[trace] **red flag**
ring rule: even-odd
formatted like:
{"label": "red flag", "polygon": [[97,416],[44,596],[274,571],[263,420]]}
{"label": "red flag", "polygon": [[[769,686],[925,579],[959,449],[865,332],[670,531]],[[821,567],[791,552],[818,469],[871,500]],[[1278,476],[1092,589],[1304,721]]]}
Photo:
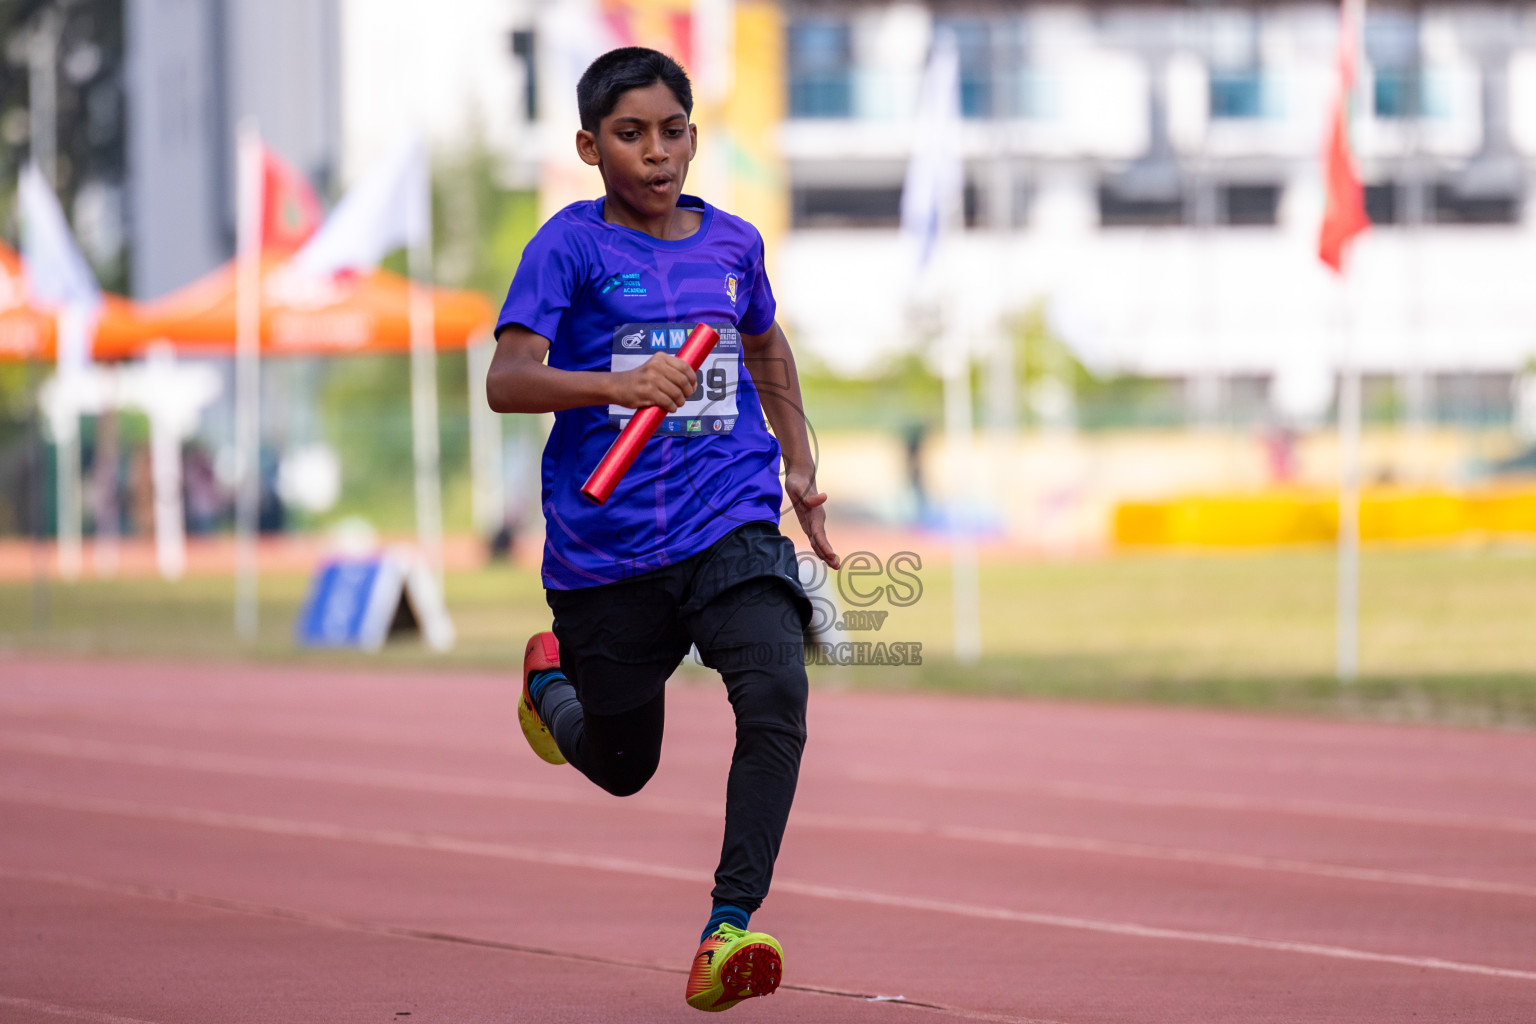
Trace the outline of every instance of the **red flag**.
{"label": "red flag", "polygon": [[1358,175],[1349,145],[1348,128],[1349,102],[1352,91],[1355,67],[1355,27],[1351,19],[1351,0],[1342,0],[1339,42],[1339,87],[1324,153],[1325,194],[1325,210],[1319,238],[1319,258],[1329,266],[1341,274],[1345,249],[1353,238],[1371,225],[1364,203],[1364,190]]}
{"label": "red flag", "polygon": [[288,255],[298,250],[318,228],[322,219],[320,204],[310,184],[299,172],[270,149],[263,147],[262,154],[263,179],[262,246],[264,251],[279,255]]}

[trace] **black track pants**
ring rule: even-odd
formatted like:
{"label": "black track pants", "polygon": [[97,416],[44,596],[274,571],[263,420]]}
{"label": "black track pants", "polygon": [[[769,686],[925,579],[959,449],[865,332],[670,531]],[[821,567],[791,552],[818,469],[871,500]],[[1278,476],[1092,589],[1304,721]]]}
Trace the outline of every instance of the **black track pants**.
{"label": "black track pants", "polygon": [[[803,597],[777,576],[758,576],[717,593],[703,607],[687,611],[687,583],[646,577],[593,590],[611,591],[640,584],[641,589],[607,595],[624,613],[592,601],[592,591],[550,592],[564,669],[570,681],[551,683],[540,696],[540,713],[567,760],[600,787],[620,797],[640,791],[659,764],[664,724],[664,682],[694,642],[705,665],[720,672],[735,714],[736,738],[727,787],[724,841],[712,897],[755,911],[766,897],[793,799],[804,742],[807,682],[802,653]],[[612,695],[615,679],[628,674],[642,702],[626,710],[595,712],[584,707],[587,688]]]}

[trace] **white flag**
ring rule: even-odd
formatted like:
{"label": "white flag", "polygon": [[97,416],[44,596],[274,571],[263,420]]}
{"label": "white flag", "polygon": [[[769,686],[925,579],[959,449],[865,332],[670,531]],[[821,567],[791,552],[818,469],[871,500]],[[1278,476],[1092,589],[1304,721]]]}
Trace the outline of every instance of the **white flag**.
{"label": "white flag", "polygon": [[18,191],[19,209],[22,225],[22,257],[32,303],[59,309],[57,356],[60,367],[68,370],[80,369],[88,362],[94,339],[96,313],[101,303],[101,291],[90,268],[79,249],[57,199],[35,163],[29,162],[21,172]]}
{"label": "white flag", "polygon": [[22,225],[22,254],[32,298],[40,304],[51,306],[81,305],[90,306],[100,301],[100,290],[92,272],[77,245],[57,199],[35,163],[29,162],[21,172],[18,191],[19,209]]}
{"label": "white flag", "polygon": [[364,270],[376,267],[389,252],[404,246],[415,246],[428,238],[430,222],[428,169],[424,147],[418,137],[412,137],[399,144],[347,193],[318,231],[293,258],[290,265],[302,275],[331,275],[344,270]]}
{"label": "white flag", "polygon": [[961,117],[958,50],[952,33],[939,31],[920,88],[913,146],[901,197],[901,233],[917,240],[920,269],[926,265],[941,233],[951,228],[962,210],[964,177],[961,149]]}

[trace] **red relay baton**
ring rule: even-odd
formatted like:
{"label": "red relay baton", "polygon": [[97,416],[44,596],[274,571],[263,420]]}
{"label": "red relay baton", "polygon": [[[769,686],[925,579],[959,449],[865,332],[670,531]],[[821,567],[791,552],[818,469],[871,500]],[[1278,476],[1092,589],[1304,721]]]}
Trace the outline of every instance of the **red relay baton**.
{"label": "red relay baton", "polygon": [[[647,406],[636,411],[582,487],[582,494],[597,504],[604,504],[635,461],[646,442],[650,439],[666,414],[660,406]],[[697,373],[719,339],[718,333],[706,323],[697,323],[677,355]]]}

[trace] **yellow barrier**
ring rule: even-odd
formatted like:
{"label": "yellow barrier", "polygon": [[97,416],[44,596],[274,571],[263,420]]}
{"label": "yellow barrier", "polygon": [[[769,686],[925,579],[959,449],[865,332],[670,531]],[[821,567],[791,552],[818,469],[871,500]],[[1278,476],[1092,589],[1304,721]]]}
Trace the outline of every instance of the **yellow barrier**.
{"label": "yellow barrier", "polygon": [[[1336,539],[1338,526],[1337,495],[1326,491],[1301,489],[1240,494],[1191,495],[1159,502],[1127,502],[1116,506],[1113,521],[1113,541],[1124,546],[1246,547],[1330,542]],[[1369,487],[1362,494],[1360,516],[1361,538],[1367,541],[1442,540],[1491,536],[1536,537],[1536,486],[1509,486],[1462,492]]]}

